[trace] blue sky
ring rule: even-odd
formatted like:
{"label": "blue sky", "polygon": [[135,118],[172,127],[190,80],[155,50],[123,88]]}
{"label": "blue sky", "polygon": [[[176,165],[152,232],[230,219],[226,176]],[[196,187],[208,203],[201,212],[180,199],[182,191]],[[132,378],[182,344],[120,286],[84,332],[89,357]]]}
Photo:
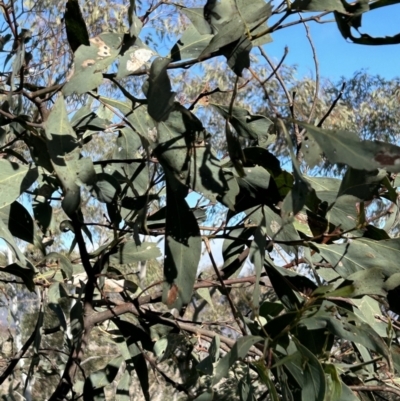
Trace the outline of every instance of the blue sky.
{"label": "blue sky", "polygon": [[[341,35],[337,28],[336,23],[320,24],[309,22],[310,31],[317,51],[321,75],[334,80],[342,76],[349,77],[357,70],[366,69],[372,74],[379,74],[389,79],[400,75],[400,45],[372,46],[359,45],[347,42]],[[274,42],[264,46],[266,52],[277,61],[282,56],[285,45],[289,46],[289,53],[286,59],[286,64],[297,64],[299,68],[299,75],[315,75],[311,49],[306,37],[304,25],[297,25],[273,33]],[[390,36],[400,33],[400,4],[371,11],[363,15],[362,25],[360,32],[369,34],[373,36]],[[304,12],[303,17],[312,16]],[[292,18],[296,19],[297,15]]]}

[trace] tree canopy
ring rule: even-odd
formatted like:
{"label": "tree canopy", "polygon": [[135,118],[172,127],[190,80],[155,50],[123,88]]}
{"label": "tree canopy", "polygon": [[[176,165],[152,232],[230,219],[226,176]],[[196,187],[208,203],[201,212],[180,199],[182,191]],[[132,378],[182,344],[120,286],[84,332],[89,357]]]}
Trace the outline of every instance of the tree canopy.
{"label": "tree canopy", "polygon": [[[381,7],[389,8],[400,1],[287,0],[278,4],[257,0],[128,2],[98,0],[91,2],[39,0],[35,2],[0,2],[3,15],[0,43],[5,67],[0,76],[0,236],[7,251],[0,261],[0,281],[13,318],[1,346],[0,390],[5,401],[22,395],[29,400],[152,400],[152,387],[171,400],[205,400],[338,401],[396,399],[400,396],[399,298],[400,288],[397,175],[400,171],[400,148],[398,143],[398,80],[388,81],[363,72],[334,86],[320,77],[316,60],[316,79],[295,80],[293,68],[285,65],[286,50],[278,63],[265,52],[276,31],[301,23],[317,59],[307,23],[335,23],[343,38],[357,45],[372,45],[399,44],[400,36],[374,37],[362,31],[362,15]],[[35,303],[15,309],[16,303]]]}

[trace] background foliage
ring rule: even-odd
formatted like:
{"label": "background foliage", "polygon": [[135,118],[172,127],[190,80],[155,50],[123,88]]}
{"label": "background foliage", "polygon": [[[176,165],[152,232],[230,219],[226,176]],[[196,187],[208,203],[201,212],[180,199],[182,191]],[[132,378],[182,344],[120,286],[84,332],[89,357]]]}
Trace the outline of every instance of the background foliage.
{"label": "background foliage", "polygon": [[[399,2],[375,1],[297,0],[276,5],[260,0],[249,2],[238,0],[169,2],[97,1],[79,5],[78,0],[38,2],[0,2],[4,20],[0,40],[4,63],[0,89],[0,234],[7,252],[0,260],[4,310],[8,306],[9,320],[2,320],[1,396],[5,400],[105,400],[154,399],[199,400],[268,400],[337,401],[397,399],[399,395],[400,350],[398,342],[399,287],[398,188],[400,149],[397,145],[399,80],[388,81],[362,71],[337,83],[322,79],[307,22],[324,23],[331,17],[345,39],[364,45],[398,44],[400,36],[377,38],[360,32],[363,13]],[[315,57],[316,79],[296,79],[296,69],[284,64],[287,48],[278,64],[265,53],[275,31],[302,23]]]}

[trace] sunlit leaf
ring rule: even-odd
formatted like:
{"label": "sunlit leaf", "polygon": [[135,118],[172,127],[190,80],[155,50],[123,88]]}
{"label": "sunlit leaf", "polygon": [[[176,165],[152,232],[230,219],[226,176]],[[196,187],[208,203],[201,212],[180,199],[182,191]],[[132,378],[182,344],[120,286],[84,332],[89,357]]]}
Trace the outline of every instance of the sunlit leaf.
{"label": "sunlit leaf", "polygon": [[256,343],[263,340],[261,337],[251,336],[244,336],[239,338],[233,347],[231,351],[227,353],[224,357],[219,360],[215,366],[214,373],[212,381],[214,385],[218,383],[222,378],[226,377],[230,369],[236,361],[240,360],[246,356],[250,348]]}
{"label": "sunlit leaf", "polygon": [[30,168],[4,159],[0,159],[0,208],[9,205],[13,202],[26,190],[35,182],[38,176],[38,170],[35,168]]}
{"label": "sunlit leaf", "polygon": [[125,264],[138,262],[148,260],[155,259],[162,255],[156,243],[150,242],[144,242],[139,245],[136,244],[135,241],[131,240],[120,245],[117,250],[116,254],[112,256],[111,260],[121,264]]}
{"label": "sunlit leaf", "polygon": [[304,123],[300,123],[301,126],[307,129],[307,133],[315,139],[331,163],[341,163],[346,164],[355,169],[371,171],[380,168],[384,168],[392,172],[400,172],[400,147],[389,143],[377,141],[360,140],[356,133],[347,131],[337,130],[328,130],[320,128]]}

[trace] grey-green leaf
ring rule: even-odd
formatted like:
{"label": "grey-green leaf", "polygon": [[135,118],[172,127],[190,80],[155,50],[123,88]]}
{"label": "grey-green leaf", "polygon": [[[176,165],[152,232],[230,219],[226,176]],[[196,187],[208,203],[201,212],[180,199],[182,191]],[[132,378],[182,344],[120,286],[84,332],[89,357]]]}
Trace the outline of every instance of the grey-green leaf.
{"label": "grey-green leaf", "polygon": [[0,217],[4,223],[9,229],[12,235],[29,243],[33,244],[35,239],[36,229],[35,225],[31,216],[24,206],[20,202],[14,201],[13,203],[0,209]]}
{"label": "grey-green leaf", "polygon": [[304,123],[298,124],[307,129],[307,133],[314,138],[325,154],[328,160],[332,163],[343,163],[355,169],[371,171],[380,168],[384,168],[391,172],[400,172],[400,147],[386,142],[361,140],[356,133],[348,131],[338,130],[328,130]]}
{"label": "grey-green leaf", "polygon": [[138,262],[148,260],[155,259],[161,256],[161,252],[156,243],[150,242],[144,242],[140,245],[136,245],[135,241],[131,240],[122,244],[118,247],[117,254],[112,255],[111,259],[114,263],[125,264]]}
{"label": "grey-green leaf", "polygon": [[191,301],[193,287],[197,274],[198,265],[200,260],[202,242],[198,225],[193,213],[189,208],[184,198],[184,191],[174,191],[167,182],[166,230],[164,270],[165,283],[163,289],[163,302],[169,306],[167,307],[180,309],[183,305],[187,305]]}
{"label": "grey-green leaf", "polygon": [[38,172],[37,168],[30,168],[4,159],[0,159],[0,208],[9,205],[13,202],[26,190],[35,182],[38,177]]}
{"label": "grey-green leaf", "polygon": [[175,93],[171,91],[171,84],[167,72],[167,68],[171,61],[170,59],[158,57],[153,62],[150,69],[150,74],[148,79],[144,85],[143,90],[148,100],[148,113],[156,122],[164,121],[168,118],[169,114],[173,108]]}
{"label": "grey-green leaf", "polygon": [[103,82],[103,76],[102,72],[106,70],[115,60],[119,53],[119,48],[122,42],[122,34],[104,33],[90,39],[90,46],[81,45],[74,54],[74,70],[72,76],[63,88],[63,95],[67,96],[73,93],[80,94],[96,89]]}
{"label": "grey-green leaf", "polygon": [[230,368],[239,360],[245,357],[252,346],[258,342],[263,341],[263,337],[252,336],[248,335],[239,338],[233,347],[231,351],[227,353],[224,357],[219,360],[215,366],[214,371],[214,375],[212,381],[213,385],[217,384],[222,378],[226,377],[228,373]]}

